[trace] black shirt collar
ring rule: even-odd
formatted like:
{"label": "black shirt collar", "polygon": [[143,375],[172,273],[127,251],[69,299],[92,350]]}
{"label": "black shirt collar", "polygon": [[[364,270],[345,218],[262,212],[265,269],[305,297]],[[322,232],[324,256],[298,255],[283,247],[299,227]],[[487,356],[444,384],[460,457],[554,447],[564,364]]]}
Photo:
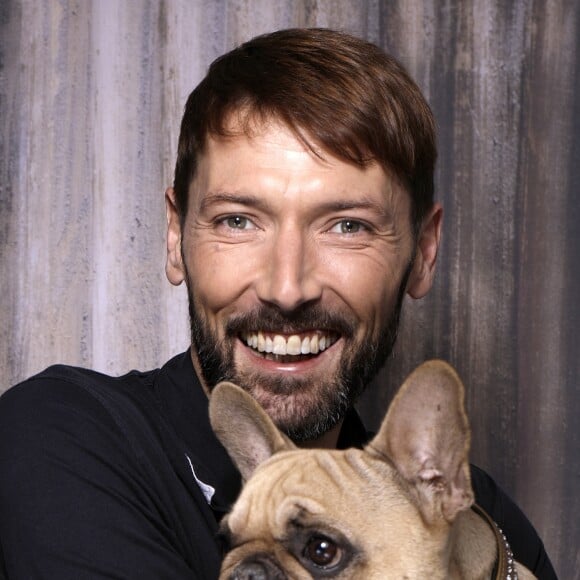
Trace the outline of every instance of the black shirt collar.
{"label": "black shirt collar", "polygon": [[199,480],[215,489],[211,504],[212,509],[219,514],[227,511],[238,495],[241,484],[239,473],[231,461],[226,451],[214,434],[210,424],[208,410],[208,399],[195,372],[189,350],[172,359],[161,368],[156,381],[155,390],[170,424],[172,425],[183,445],[183,452],[190,460],[196,476]]}

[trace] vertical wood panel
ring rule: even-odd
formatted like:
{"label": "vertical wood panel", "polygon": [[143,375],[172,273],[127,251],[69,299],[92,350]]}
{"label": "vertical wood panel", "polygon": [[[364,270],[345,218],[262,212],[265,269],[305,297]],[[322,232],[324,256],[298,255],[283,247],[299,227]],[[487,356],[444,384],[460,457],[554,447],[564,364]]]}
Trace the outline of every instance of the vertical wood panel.
{"label": "vertical wood panel", "polygon": [[576,335],[580,322],[580,204],[577,192],[580,186],[580,6],[573,0],[503,2],[499,0],[273,0],[158,1],[5,0],[0,3],[0,335],[0,390],[56,361],[79,364],[114,373],[157,365],[189,344],[185,290],[172,288],[164,279],[164,188],[171,183],[180,119],[186,97],[216,56],[256,34],[288,26],[328,26],[347,30],[383,45],[406,65],[431,102],[439,124],[440,158],[437,176],[438,195],[445,208],[445,228],[437,281],[431,294],[421,302],[408,301],[395,354],[359,405],[370,424],[377,425],[398,383],[414,365],[435,355],[453,361],[468,384],[475,460],[490,471],[522,505],[543,536],[562,578],[580,578],[580,431],[576,425],[580,410],[580,352]]}
{"label": "vertical wood panel", "polygon": [[[19,8],[9,3],[0,3],[0,167],[0,369],[4,378],[0,383],[0,393],[16,379],[20,378],[27,369],[21,369],[15,359],[13,346],[17,327],[15,306],[17,293],[15,278],[17,274],[17,253],[24,251],[17,243],[17,225],[18,207],[16,197],[18,189],[16,181],[20,146],[20,114],[15,102],[18,98],[19,64],[19,32],[21,24],[21,16]],[[8,26],[17,32],[8,35]],[[7,58],[8,53],[13,58]]]}
{"label": "vertical wood panel", "polygon": [[91,3],[91,70],[94,87],[90,99],[94,122],[92,141],[95,169],[92,184],[95,200],[91,226],[93,231],[93,267],[94,281],[91,286],[91,299],[94,306],[92,351],[94,364],[108,371],[136,365],[144,353],[139,334],[149,336],[144,350],[148,356],[160,349],[160,337],[155,330],[162,325],[159,304],[160,289],[164,285],[162,272],[163,256],[163,194],[161,141],[155,137],[162,131],[161,105],[163,81],[161,65],[163,48],[160,44],[158,21],[160,17],[158,2],[122,3],[109,1]]}
{"label": "vertical wood panel", "polygon": [[[580,166],[578,151],[578,124],[573,115],[578,109],[579,13],[573,4],[550,5],[539,3],[534,5],[533,21],[542,24],[530,29],[526,80],[523,96],[524,122],[521,172],[520,241],[520,267],[517,273],[521,299],[518,314],[518,351],[520,391],[519,442],[520,469],[517,474],[522,503],[533,505],[542,497],[542,509],[537,512],[538,525],[545,530],[561,560],[576,561],[576,571],[579,557],[578,488],[580,481],[580,464],[573,460],[580,450],[577,418],[580,413],[578,361],[580,357],[580,349],[572,331],[580,321],[577,302],[580,295],[578,225],[566,219],[569,211],[578,216],[578,196],[570,181]],[[541,451],[559,441],[563,448],[552,453]],[[524,477],[535,472],[544,474],[543,478]]]}
{"label": "vertical wood panel", "polygon": [[[10,54],[4,53],[11,75],[6,87],[14,91],[7,94],[7,109],[3,115],[9,127],[6,146],[10,174],[1,180],[10,186],[12,206],[9,217],[12,233],[6,257],[11,267],[3,269],[3,284],[11,283],[10,303],[3,311],[12,322],[10,335],[6,341],[10,375],[22,376],[33,368],[40,352],[45,358],[89,362],[88,295],[81,281],[89,276],[91,232],[84,227],[90,213],[92,198],[79,194],[78,184],[84,184],[86,174],[91,172],[86,137],[89,127],[86,103],[87,88],[84,75],[87,61],[87,21],[81,18],[73,24],[70,20],[64,21],[62,7],[57,3],[48,5],[46,10],[39,10],[30,4],[8,6],[16,20],[16,31],[21,33],[11,39]],[[15,32],[11,21],[6,24],[6,30]]]}

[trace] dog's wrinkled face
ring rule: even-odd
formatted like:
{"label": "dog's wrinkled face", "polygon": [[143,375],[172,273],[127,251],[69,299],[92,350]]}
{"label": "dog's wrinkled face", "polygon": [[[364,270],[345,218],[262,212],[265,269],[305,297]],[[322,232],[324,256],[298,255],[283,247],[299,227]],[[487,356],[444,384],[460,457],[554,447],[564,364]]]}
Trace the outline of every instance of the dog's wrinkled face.
{"label": "dog's wrinkled face", "polygon": [[300,450],[281,434],[254,400],[234,385],[224,384],[216,388],[211,398],[210,413],[213,427],[247,482],[232,511],[222,523],[222,535],[229,551],[222,567],[221,579],[352,578],[446,578],[448,573],[450,527],[459,511],[467,509],[473,501],[468,464],[469,430],[463,406],[463,386],[452,369],[441,361],[433,361],[422,366],[409,377],[394,400],[378,434],[364,450]]}
{"label": "dog's wrinkled face", "polygon": [[[353,449],[345,452],[315,450],[278,453],[259,468],[244,489],[233,511],[222,524],[222,531],[232,549],[225,560],[222,578],[236,578],[243,571],[253,570],[254,578],[384,578],[384,570],[389,569],[394,577],[432,578],[431,569],[444,569],[441,560],[445,538],[440,532],[436,540],[414,505],[410,492],[388,463],[363,451]],[[268,570],[264,576],[258,574],[261,569]]]}

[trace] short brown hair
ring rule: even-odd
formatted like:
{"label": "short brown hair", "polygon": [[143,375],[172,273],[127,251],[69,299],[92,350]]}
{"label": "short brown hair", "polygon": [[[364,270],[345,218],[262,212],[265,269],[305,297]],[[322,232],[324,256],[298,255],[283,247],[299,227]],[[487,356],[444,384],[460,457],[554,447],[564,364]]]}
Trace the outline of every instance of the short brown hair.
{"label": "short brown hair", "polygon": [[317,146],[343,160],[362,166],[375,161],[398,177],[410,193],[412,200],[412,222],[415,232],[433,203],[434,191],[433,175],[436,158],[435,127],[432,113],[420,90],[401,65],[375,45],[347,34],[327,29],[288,29],[256,37],[215,60],[211,65],[207,75],[189,96],[182,119],[174,181],[177,208],[183,220],[187,212],[189,187],[196,173],[198,156],[202,154],[208,135],[227,136],[232,134],[228,122],[234,113],[243,114],[245,121],[241,131],[250,131],[251,120],[277,119],[286,124],[313,153]]}

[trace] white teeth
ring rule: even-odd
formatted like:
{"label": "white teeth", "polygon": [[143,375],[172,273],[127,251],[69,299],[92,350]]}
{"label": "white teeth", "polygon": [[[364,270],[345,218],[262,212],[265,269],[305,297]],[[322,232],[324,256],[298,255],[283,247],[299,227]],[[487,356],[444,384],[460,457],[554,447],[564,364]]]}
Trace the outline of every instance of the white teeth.
{"label": "white teeth", "polygon": [[281,335],[276,335],[273,340],[273,348],[272,353],[278,355],[287,355],[287,348],[285,339]]}
{"label": "white teeth", "polygon": [[266,340],[262,332],[258,332],[257,343],[257,347],[258,351],[263,352],[266,350]]}
{"label": "white teeth", "polygon": [[301,354],[301,342],[300,337],[296,335],[293,335],[288,338],[287,343],[286,349],[288,355],[297,355]]}
{"label": "white teeth", "polygon": [[310,343],[310,353],[313,354],[317,354],[319,351],[319,342],[318,337],[319,336],[315,335],[311,338]]}
{"label": "white teeth", "polygon": [[261,332],[248,333],[242,337],[249,347],[268,355],[266,358],[273,358],[269,355],[289,355],[294,356],[312,354],[316,354],[325,350],[331,346],[337,339],[328,335],[321,335],[317,332],[310,336],[305,336],[301,339],[299,335],[291,335],[288,337],[281,335],[268,336]]}

